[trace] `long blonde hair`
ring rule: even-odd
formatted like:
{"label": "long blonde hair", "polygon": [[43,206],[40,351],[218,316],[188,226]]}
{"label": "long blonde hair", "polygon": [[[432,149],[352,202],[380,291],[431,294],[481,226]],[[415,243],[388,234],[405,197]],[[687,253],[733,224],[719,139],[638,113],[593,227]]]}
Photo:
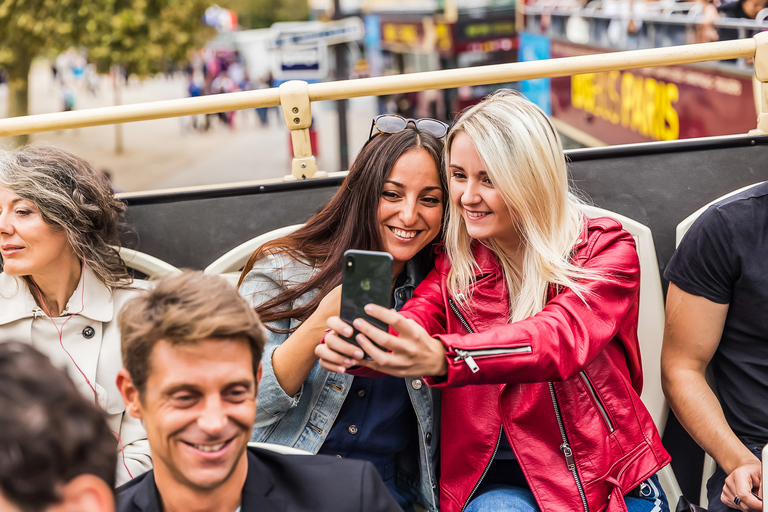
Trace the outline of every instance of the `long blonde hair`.
{"label": "long blonde hair", "polygon": [[[579,201],[569,189],[565,158],[559,137],[550,120],[540,108],[511,90],[499,90],[465,112],[452,128],[446,140],[446,162],[450,167],[450,151],[455,137],[462,132],[470,137],[490,179],[510,210],[511,217],[517,220],[524,247],[522,269],[515,265],[511,257],[492,239],[481,241],[496,254],[502,266],[510,298],[509,322],[519,321],[537,313],[545,306],[548,287],[552,284],[572,289],[583,298],[585,278],[600,278],[601,274],[573,265],[569,260],[571,251],[579,238],[583,224],[582,215],[578,209]],[[469,297],[477,266],[471,250],[472,239],[469,235],[460,208],[451,201],[445,239],[446,251],[451,263],[447,286],[452,295]]]}

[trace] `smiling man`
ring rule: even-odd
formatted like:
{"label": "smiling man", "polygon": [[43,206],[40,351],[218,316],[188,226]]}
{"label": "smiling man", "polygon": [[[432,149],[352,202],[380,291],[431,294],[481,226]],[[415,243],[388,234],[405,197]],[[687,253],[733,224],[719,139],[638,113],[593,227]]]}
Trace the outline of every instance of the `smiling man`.
{"label": "smiling man", "polygon": [[128,412],[145,423],[155,468],[118,489],[118,507],[120,511],[219,511],[223,512],[278,511],[401,511],[370,463],[322,456],[285,455],[247,446],[256,414],[256,393],[261,371],[260,361],[264,343],[264,332],[258,317],[232,286],[220,277],[194,272],[186,272],[158,280],[154,289],[126,304],[119,317],[124,367],[116,378]]}

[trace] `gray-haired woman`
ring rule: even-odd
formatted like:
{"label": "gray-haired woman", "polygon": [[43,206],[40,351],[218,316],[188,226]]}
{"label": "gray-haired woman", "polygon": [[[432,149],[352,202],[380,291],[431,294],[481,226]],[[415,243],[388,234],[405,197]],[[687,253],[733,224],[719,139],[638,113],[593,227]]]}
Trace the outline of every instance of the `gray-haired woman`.
{"label": "gray-haired woman", "polygon": [[66,369],[80,391],[107,412],[109,425],[115,436],[115,448],[118,452],[117,485],[121,484],[151,468],[151,459],[146,433],[139,420],[127,414],[115,383],[116,374],[122,366],[119,335],[116,318],[122,304],[140,291],[114,247],[118,242],[118,225],[125,206],[116,199],[108,180],[83,160],[67,152],[51,147],[28,146],[0,155],[0,325],[0,341],[14,340],[29,343],[48,356],[55,365]]}

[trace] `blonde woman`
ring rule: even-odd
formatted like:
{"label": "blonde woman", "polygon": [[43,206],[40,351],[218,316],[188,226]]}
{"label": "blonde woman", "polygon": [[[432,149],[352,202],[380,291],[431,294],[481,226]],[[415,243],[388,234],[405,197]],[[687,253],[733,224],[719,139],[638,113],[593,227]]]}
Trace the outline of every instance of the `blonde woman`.
{"label": "blonde woman", "polygon": [[[617,221],[607,218],[585,219],[569,189],[565,159],[558,136],[549,119],[538,107],[511,91],[499,91],[466,112],[452,129],[445,143],[450,202],[444,250],[432,271],[399,313],[369,305],[368,312],[390,324],[399,337],[377,330],[359,319],[354,322],[363,334],[357,340],[374,361],[363,360],[362,351],[334,334],[351,335],[351,328],[336,317],[328,321],[332,330],[316,351],[324,368],[342,373],[354,365],[401,377],[421,375],[430,386],[442,387],[441,502],[442,511],[581,511],[595,510],[666,511],[668,504],[654,474],[669,461],[653,423],[640,398],[642,376],[637,331],[639,264],[633,239]],[[387,350],[377,349],[371,339]]]}
{"label": "blonde woman", "polygon": [[113,246],[118,243],[119,219],[126,206],[116,199],[107,178],[77,156],[52,147],[31,146],[0,154],[0,305],[0,342],[15,341],[30,344],[48,357],[55,366],[65,368],[81,393],[106,412],[108,424],[114,436],[114,448],[118,454],[116,484],[120,485],[152,468],[152,461],[146,433],[140,421],[126,413],[124,404],[115,382],[118,371],[122,368],[117,313],[127,300],[141,292],[141,282],[132,280],[124,263]]}

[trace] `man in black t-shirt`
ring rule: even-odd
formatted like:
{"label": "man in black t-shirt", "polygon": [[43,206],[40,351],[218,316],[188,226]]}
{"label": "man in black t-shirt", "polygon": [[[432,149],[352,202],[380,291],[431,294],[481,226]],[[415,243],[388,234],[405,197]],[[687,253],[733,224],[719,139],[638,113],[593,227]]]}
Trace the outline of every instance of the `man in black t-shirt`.
{"label": "man in black t-shirt", "polygon": [[[768,441],[768,182],[750,188],[711,206],[693,224],[670,261],[664,275],[670,282],[666,306],[666,324],[661,364],[664,391],[676,416],[699,445],[717,461],[718,469],[708,483],[709,511],[725,511],[732,507],[738,510],[762,511],[762,502],[755,496],[760,494],[761,481],[760,450]],[[711,363],[719,400],[705,380],[705,371]]]}

